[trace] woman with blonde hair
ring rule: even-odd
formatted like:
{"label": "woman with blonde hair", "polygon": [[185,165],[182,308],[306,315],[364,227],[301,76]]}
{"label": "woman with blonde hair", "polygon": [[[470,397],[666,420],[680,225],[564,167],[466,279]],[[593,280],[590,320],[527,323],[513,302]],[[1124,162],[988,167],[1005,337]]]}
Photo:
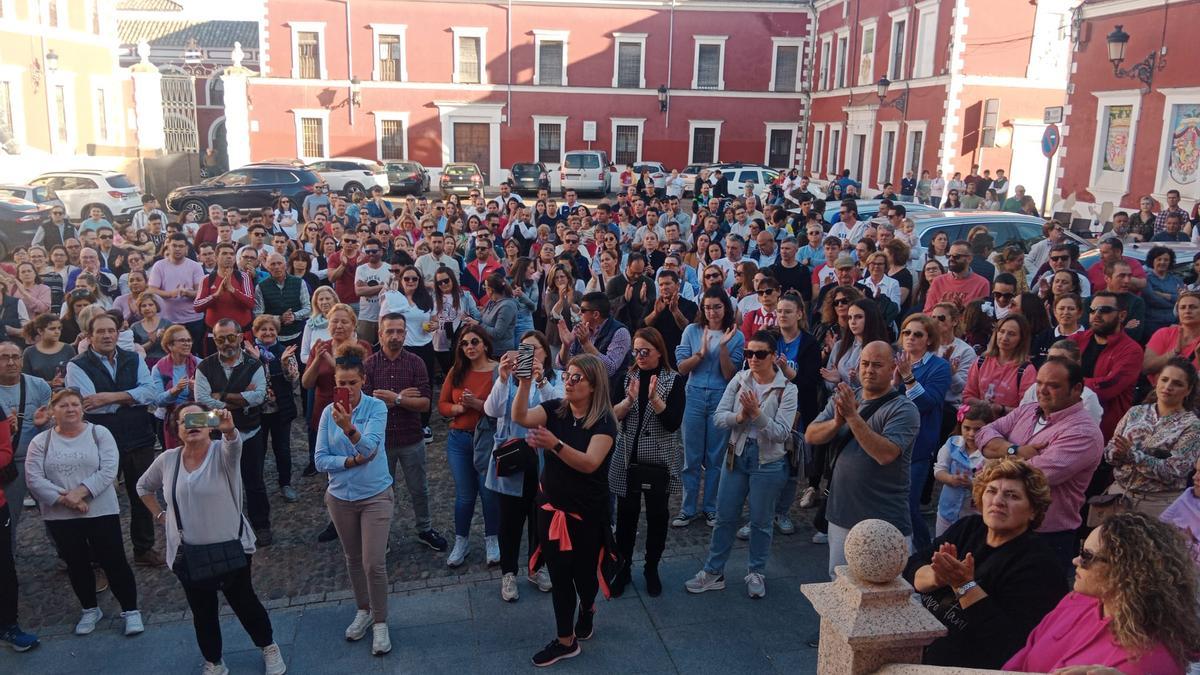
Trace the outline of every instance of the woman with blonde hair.
{"label": "woman with blonde hair", "polygon": [[[196,370],[201,360],[192,353],[193,341],[185,327],[175,324],[167,327],[161,332],[160,347],[164,355],[151,366],[152,374],[158,378],[161,392],[155,402],[157,407],[155,414],[157,418],[164,421],[171,419],[171,414],[177,406],[193,401],[194,397],[192,386]],[[180,442],[171,423],[164,423],[161,439],[164,448],[177,447]]]}

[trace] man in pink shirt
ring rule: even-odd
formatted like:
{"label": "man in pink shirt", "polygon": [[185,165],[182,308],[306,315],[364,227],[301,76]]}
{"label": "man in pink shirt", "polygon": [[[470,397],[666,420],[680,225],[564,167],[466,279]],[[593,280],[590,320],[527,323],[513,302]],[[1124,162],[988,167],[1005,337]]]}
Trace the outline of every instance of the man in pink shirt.
{"label": "man in pink shirt", "polygon": [[193,351],[198,354],[202,353],[206,331],[203,315],[195,310],[194,301],[206,275],[201,264],[186,257],[188,246],[187,236],[181,233],[169,235],[165,244],[167,255],[152,266],[147,279],[149,292],[163,299],[161,317],[173,323],[182,325],[187,329],[193,340]]}
{"label": "man in pink shirt", "polygon": [[1147,285],[1146,273],[1142,263],[1130,257],[1123,256],[1123,243],[1119,238],[1112,237],[1102,241],[1099,245],[1100,259],[1088,269],[1087,277],[1092,289],[1100,290],[1107,286],[1107,280],[1105,276],[1105,267],[1108,262],[1123,260],[1129,264],[1132,277],[1130,281],[1130,290],[1135,293],[1140,293]]}
{"label": "man in pink shirt", "polygon": [[1082,402],[1083,372],[1079,364],[1060,358],[1049,358],[1036,375],[1037,402],[1022,405],[1012,412],[981,429],[976,436],[976,443],[985,457],[990,459],[1009,457],[1024,459],[1044,472],[1049,483],[1052,501],[1038,533],[1054,550],[1066,575],[1072,568],[1072,560],[1077,553],[1075,533],[1082,521],[1080,512],[1085,500],[1085,491],[1103,455],[1104,441],[1099,427]]}
{"label": "man in pink shirt", "polygon": [[968,242],[959,240],[949,247],[948,258],[949,273],[941,275],[931,282],[924,308],[925,313],[930,313],[935,305],[942,302],[949,302],[954,304],[961,310],[974,300],[988,297],[991,291],[989,281],[984,277],[971,271],[970,266],[973,256]]}

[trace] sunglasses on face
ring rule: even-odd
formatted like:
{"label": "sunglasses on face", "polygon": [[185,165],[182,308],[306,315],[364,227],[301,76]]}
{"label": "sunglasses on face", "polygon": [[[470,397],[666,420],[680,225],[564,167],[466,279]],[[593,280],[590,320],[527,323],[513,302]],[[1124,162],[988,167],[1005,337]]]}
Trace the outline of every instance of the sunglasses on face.
{"label": "sunglasses on face", "polygon": [[993,292],[992,296],[995,299],[1001,299],[1008,300],[1013,298],[1015,294],[1008,292]]}
{"label": "sunglasses on face", "polygon": [[563,376],[564,382],[572,385],[577,384],[583,380],[584,380],[584,375],[581,373],[571,373]]}
{"label": "sunglasses on face", "polygon": [[420,277],[406,276],[401,280],[407,283],[411,282],[412,283],[417,283],[420,281]]}
{"label": "sunglasses on face", "polygon": [[377,255],[381,252],[380,251],[379,249],[365,249],[363,252],[364,254],[369,256],[373,255]]}
{"label": "sunglasses on face", "polygon": [[1080,562],[1079,567],[1083,569],[1088,569],[1096,563],[1110,562],[1107,558],[1088,549],[1081,543],[1079,554]]}
{"label": "sunglasses on face", "polygon": [[774,353],[769,350],[744,350],[744,354],[747,359],[766,360],[770,358]]}
{"label": "sunglasses on face", "polygon": [[852,303],[847,299],[843,298],[839,298],[834,300],[833,304],[835,307],[846,306]]}
{"label": "sunglasses on face", "polygon": [[950,319],[950,317],[943,315],[932,315],[932,318],[940,322],[948,322]]}
{"label": "sunglasses on face", "polygon": [[437,284],[440,286],[448,286],[452,284],[452,279],[445,278],[437,280]]}
{"label": "sunglasses on face", "polygon": [[352,238],[348,238],[341,240],[344,245],[357,243],[357,240]]}
{"label": "sunglasses on face", "polygon": [[950,254],[946,257],[953,260],[959,260],[968,258],[971,254]]}
{"label": "sunglasses on face", "polygon": [[98,238],[102,240],[111,240],[114,238],[113,235],[100,235]]}
{"label": "sunglasses on face", "polygon": [[471,338],[469,339],[463,339],[460,344],[465,347],[465,346],[469,346],[473,347],[478,346],[482,344],[482,340],[478,338]]}
{"label": "sunglasses on face", "polygon": [[1100,306],[1094,306],[1089,309],[1090,313],[1095,314],[1107,315],[1118,311],[1117,307],[1104,305]]}
{"label": "sunglasses on face", "polygon": [[648,358],[655,350],[648,348],[641,348],[632,350],[632,352],[636,358]]}
{"label": "sunglasses on face", "polygon": [[767,296],[775,294],[777,291],[777,289],[771,288],[764,289],[757,290],[757,294],[761,296],[766,294]]}
{"label": "sunglasses on face", "polygon": [[915,331],[911,329],[904,329],[900,332],[902,336],[920,338],[926,337],[926,333]]}
{"label": "sunglasses on face", "polygon": [[233,342],[237,342],[241,336],[237,333],[219,336],[214,336],[214,342],[220,343]]}
{"label": "sunglasses on face", "polygon": [[710,273],[704,275],[705,280],[706,279],[718,279],[722,276],[718,273]]}
{"label": "sunglasses on face", "polygon": [[1057,255],[1055,256],[1050,256],[1049,260],[1056,262],[1064,262],[1070,259],[1069,255]]}

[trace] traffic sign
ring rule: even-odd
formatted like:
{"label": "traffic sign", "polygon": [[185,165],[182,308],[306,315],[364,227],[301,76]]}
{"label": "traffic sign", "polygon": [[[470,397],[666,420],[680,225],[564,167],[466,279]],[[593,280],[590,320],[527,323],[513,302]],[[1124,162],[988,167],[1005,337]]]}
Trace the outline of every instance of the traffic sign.
{"label": "traffic sign", "polygon": [[1045,157],[1050,158],[1056,153],[1060,146],[1061,142],[1061,134],[1056,124],[1049,124],[1045,130],[1041,140],[1041,148]]}

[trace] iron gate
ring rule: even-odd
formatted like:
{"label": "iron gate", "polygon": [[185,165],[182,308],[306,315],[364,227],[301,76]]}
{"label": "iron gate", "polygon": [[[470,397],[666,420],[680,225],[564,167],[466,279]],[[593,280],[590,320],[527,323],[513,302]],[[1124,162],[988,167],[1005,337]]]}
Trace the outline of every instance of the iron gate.
{"label": "iron gate", "polygon": [[161,87],[164,123],[165,146],[164,151],[169,154],[176,153],[189,153],[198,154],[199,147],[196,115],[195,82],[193,77],[186,75],[164,74],[161,80]]}

